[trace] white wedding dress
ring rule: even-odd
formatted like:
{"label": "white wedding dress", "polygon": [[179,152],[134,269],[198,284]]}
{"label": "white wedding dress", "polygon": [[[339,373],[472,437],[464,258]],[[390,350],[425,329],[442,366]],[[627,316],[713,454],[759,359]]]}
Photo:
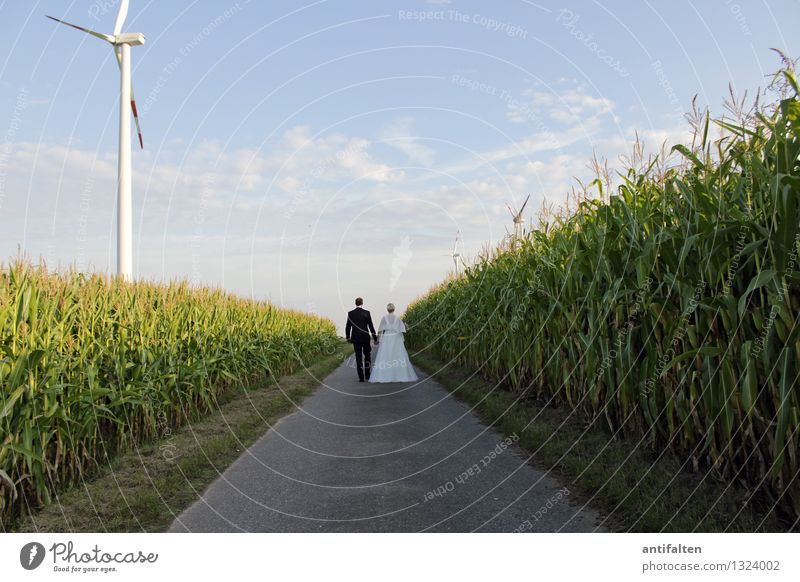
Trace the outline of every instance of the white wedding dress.
{"label": "white wedding dress", "polygon": [[401,382],[410,382],[419,380],[411,363],[404,345],[404,333],[406,329],[402,320],[394,314],[386,314],[381,320],[378,331],[380,340],[371,365],[370,383]]}

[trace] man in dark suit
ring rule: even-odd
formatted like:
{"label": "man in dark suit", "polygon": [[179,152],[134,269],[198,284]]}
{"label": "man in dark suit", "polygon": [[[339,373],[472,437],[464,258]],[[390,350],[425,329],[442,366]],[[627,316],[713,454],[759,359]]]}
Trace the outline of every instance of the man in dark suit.
{"label": "man in dark suit", "polygon": [[354,347],[357,371],[360,382],[364,382],[365,378],[369,381],[371,365],[371,356],[370,333],[374,341],[378,344],[378,339],[369,311],[362,309],[363,299],[359,296],[355,301],[356,308],[348,313],[345,333],[347,341],[352,343]]}

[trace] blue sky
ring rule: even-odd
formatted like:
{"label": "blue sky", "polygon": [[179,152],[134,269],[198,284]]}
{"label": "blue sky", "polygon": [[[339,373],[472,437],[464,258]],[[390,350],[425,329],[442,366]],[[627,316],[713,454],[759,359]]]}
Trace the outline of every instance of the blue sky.
{"label": "blue sky", "polygon": [[[160,280],[182,278],[332,317],[339,323],[357,294],[377,313],[391,300],[400,308],[448,274],[454,233],[463,232],[459,250],[469,258],[504,236],[511,222],[505,203],[518,204],[531,193],[529,220],[544,201],[561,203],[574,177],[588,177],[586,163],[594,151],[616,164],[637,131],[654,150],[663,139],[675,142],[687,134],[683,115],[693,96],[719,113],[730,82],[738,92],[763,86],[778,64],[770,46],[797,57],[800,3],[711,0],[700,2],[471,2],[467,1],[169,2],[133,0],[124,30],[146,33],[147,44],[133,49],[134,85],[147,149],[134,152],[134,266],[137,276]],[[0,261],[16,255],[18,248],[51,266],[101,271],[114,270],[118,71],[110,46],[44,18],[45,13],[103,32],[112,32],[116,0],[0,2]]]}

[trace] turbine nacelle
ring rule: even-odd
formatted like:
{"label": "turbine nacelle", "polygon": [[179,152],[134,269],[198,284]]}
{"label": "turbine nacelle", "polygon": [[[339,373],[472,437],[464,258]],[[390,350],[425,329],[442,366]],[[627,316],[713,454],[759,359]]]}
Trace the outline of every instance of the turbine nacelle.
{"label": "turbine nacelle", "polygon": [[512,216],[515,232],[514,237],[522,237],[524,234],[524,222],[523,213],[526,206],[530,198],[530,195],[528,195],[525,200],[521,208],[516,212],[510,205],[506,204],[507,207]]}
{"label": "turbine nacelle", "polygon": [[116,35],[114,45],[123,44],[127,44],[133,46],[140,46],[145,44],[145,37],[143,33],[121,33],[123,34]]}

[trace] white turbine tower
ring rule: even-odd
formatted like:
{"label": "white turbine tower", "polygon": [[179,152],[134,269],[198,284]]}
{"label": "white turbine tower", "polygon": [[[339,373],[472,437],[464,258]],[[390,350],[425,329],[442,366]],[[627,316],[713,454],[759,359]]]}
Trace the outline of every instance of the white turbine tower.
{"label": "white turbine tower", "polygon": [[529,200],[530,196],[529,194],[519,211],[514,211],[507,203],[507,206],[513,218],[514,226],[514,234],[515,238],[519,239],[523,237],[524,233],[524,224],[523,211]]}
{"label": "white turbine tower", "polygon": [[131,130],[130,119],[132,113],[136,124],[140,147],[143,148],[143,141],[132,87],[130,47],[143,45],[146,39],[142,33],[121,33],[122,27],[128,12],[129,0],[121,0],[112,35],[100,33],[64,21],[50,16],[48,18],[89,34],[111,44],[115,53],[120,69],[120,106],[119,129],[117,226],[117,274],[127,281],[132,278],[132,209],[131,196],[132,186],[131,163]]}

